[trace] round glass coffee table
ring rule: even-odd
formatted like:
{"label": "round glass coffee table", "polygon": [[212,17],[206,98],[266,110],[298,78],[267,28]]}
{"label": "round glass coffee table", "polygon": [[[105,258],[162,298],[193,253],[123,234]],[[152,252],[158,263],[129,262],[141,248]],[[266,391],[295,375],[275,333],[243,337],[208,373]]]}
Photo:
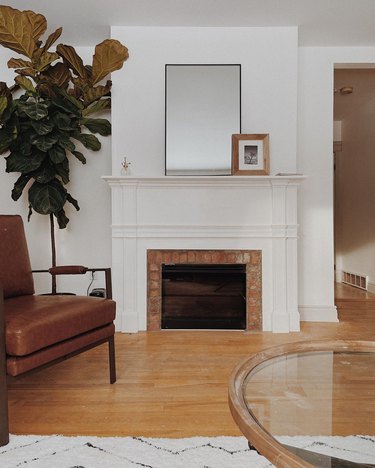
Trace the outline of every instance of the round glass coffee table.
{"label": "round glass coffee table", "polygon": [[353,341],[309,341],[289,344],[267,349],[252,356],[239,364],[232,373],[229,385],[229,404],[233,418],[252,447],[278,467],[334,467],[375,466],[359,464],[283,444],[276,439],[280,436],[324,436],[375,435],[375,342]]}

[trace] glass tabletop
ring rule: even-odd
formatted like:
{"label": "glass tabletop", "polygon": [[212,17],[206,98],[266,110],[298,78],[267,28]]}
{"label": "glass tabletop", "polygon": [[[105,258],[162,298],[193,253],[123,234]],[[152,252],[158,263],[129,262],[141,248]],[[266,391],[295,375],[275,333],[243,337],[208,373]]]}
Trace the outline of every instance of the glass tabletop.
{"label": "glass tabletop", "polygon": [[321,435],[334,436],[361,435],[375,435],[375,353],[341,352],[326,351],[320,352],[297,353],[273,358],[261,364],[248,374],[243,385],[245,404],[265,429],[274,436]]}
{"label": "glass tabletop", "polygon": [[375,465],[360,465],[340,459],[289,446],[281,443],[282,436],[345,436],[356,435],[375,436],[375,344],[371,342],[337,342],[323,342],[295,343],[266,350],[251,357],[239,364],[232,375],[229,388],[229,403],[232,414],[236,422],[249,441],[249,445],[255,448],[277,466],[300,467],[311,466],[338,467],[371,466]]}

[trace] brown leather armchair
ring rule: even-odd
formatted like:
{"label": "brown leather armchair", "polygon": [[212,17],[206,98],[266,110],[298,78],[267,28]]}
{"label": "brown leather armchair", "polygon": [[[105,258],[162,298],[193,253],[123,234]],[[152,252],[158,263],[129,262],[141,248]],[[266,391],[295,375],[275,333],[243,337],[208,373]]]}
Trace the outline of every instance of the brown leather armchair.
{"label": "brown leather armchair", "polygon": [[48,272],[55,275],[64,274],[81,274],[94,271],[105,271],[107,298],[67,295],[35,295],[32,273],[22,219],[19,215],[0,215],[0,286],[3,290],[4,298],[0,297],[0,445],[7,444],[8,437],[6,382],[6,375],[16,377],[36,369],[48,366],[61,361],[99,345],[107,342],[109,349],[109,371],[111,384],[116,381],[114,337],[115,328],[114,324],[116,304],[111,298],[111,280],[110,269],[101,268],[91,269],[80,266],[56,267],[49,270],[36,270],[40,272]]}

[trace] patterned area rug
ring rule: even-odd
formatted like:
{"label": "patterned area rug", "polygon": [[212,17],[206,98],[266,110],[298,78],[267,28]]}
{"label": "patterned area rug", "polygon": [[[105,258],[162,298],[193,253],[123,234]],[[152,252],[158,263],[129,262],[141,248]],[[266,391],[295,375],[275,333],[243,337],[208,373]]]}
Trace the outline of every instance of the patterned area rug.
{"label": "patterned area rug", "polygon": [[[25,467],[30,468],[130,468],[138,467],[155,468],[241,468],[245,467],[258,468],[269,468],[274,466],[253,450],[249,450],[246,439],[242,437],[198,437],[182,439],[163,439],[136,437],[127,437],[123,438],[82,436],[78,437],[48,436],[11,436],[10,444],[0,448],[0,467],[5,468]],[[279,437],[280,442],[312,450],[361,463],[375,463],[375,436],[352,436],[350,437]]]}

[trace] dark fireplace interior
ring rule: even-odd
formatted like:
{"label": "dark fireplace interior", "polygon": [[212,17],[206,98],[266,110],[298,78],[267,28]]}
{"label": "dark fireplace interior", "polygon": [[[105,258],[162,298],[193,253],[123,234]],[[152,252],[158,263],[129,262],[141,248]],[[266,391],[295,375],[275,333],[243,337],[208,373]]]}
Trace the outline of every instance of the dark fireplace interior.
{"label": "dark fireplace interior", "polygon": [[240,264],[162,264],[162,312],[161,329],[221,329],[242,330],[246,329],[246,265]]}

